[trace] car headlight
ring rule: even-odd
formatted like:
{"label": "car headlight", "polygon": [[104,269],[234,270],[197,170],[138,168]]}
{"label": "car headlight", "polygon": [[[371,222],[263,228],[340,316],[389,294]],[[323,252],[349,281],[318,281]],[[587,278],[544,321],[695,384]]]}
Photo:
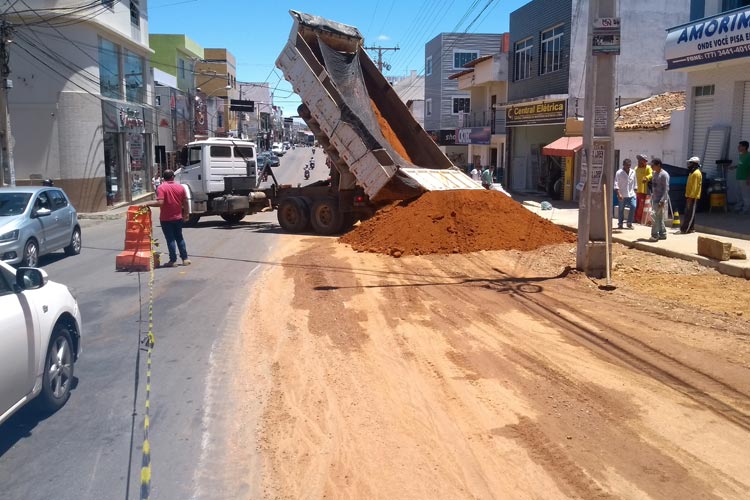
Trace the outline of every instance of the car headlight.
{"label": "car headlight", "polygon": [[18,229],[12,231],[4,233],[5,234],[0,235],[0,243],[14,241],[18,240],[20,232]]}

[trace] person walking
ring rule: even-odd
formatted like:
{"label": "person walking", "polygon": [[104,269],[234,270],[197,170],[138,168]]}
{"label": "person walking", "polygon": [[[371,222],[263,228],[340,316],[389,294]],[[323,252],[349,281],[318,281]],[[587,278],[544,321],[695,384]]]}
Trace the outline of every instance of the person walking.
{"label": "person walking", "polygon": [[157,199],[140,205],[146,207],[160,207],[160,222],[167,245],[169,254],[169,262],[162,267],[176,267],[178,248],[183,265],[191,265],[182,231],[184,220],[187,220],[189,213],[187,195],[184,187],[174,182],[174,171],[167,169],[162,174],[163,181],[157,189]]}
{"label": "person walking", "polygon": [[637,161],[637,166],[635,170],[636,174],[636,190],[637,206],[635,214],[635,221],[642,224],[643,218],[643,212],[647,197],[649,193],[648,184],[652,179],[653,173],[651,166],[648,164],[647,157],[642,154],[636,155]]}
{"label": "person walking", "polygon": [[487,190],[491,189],[492,185],[492,172],[489,166],[484,166],[481,174],[481,178],[482,186]]}
{"label": "person walking", "polygon": [[688,159],[688,168],[689,174],[687,182],[685,195],[686,197],[686,204],[685,209],[681,223],[680,231],[684,234],[694,232],[695,214],[698,201],[700,199],[702,187],[702,173],[700,169],[700,158],[695,156]]}
{"label": "person walking", "polygon": [[738,146],[738,160],[737,165],[729,167],[732,170],[736,170],[735,178],[738,185],[738,196],[739,200],[735,208],[735,212],[745,214],[750,214],[750,152],[747,151],[750,146],[747,140],[741,140]]}
{"label": "person walking", "polygon": [[470,174],[471,177],[474,181],[479,182],[481,181],[481,173],[479,167],[473,164]]}
{"label": "person walking", "polygon": [[662,167],[662,161],[658,158],[653,158],[651,163],[653,170],[653,175],[652,182],[653,186],[651,198],[654,213],[651,231],[651,236],[650,241],[655,242],[661,240],[666,240],[667,236],[665,222],[669,189],[670,176]]}
{"label": "person walking", "polygon": [[619,211],[618,209],[618,229],[623,229],[624,215],[625,209],[629,208],[627,223],[627,229],[633,229],[632,224],[636,209],[636,176],[635,172],[631,167],[631,160],[626,158],[623,162],[622,168],[617,171],[615,178],[615,189],[617,192]]}

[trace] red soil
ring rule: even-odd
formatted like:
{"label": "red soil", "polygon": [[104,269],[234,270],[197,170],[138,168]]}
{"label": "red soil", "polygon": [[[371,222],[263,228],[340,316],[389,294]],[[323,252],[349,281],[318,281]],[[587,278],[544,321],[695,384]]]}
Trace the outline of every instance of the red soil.
{"label": "red soil", "polygon": [[410,202],[398,202],[387,206],[377,212],[374,217],[362,223],[339,240],[359,251],[388,254],[397,257],[408,255],[466,253],[484,250],[531,250],[547,245],[576,241],[576,236],[531,212],[507,196],[497,191],[483,190],[430,191]]}
{"label": "red soil", "polygon": [[391,127],[387,120],[382,115],[372,99],[370,100],[371,106],[380,126],[382,133],[385,138],[399,155],[404,159],[410,162],[412,162],[411,158],[400,140]]}

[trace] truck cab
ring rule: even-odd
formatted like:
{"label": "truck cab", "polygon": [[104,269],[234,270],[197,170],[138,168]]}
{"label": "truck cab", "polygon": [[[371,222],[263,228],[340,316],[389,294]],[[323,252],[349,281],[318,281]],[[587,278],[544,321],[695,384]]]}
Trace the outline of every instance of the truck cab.
{"label": "truck cab", "polygon": [[256,189],[260,181],[260,175],[257,164],[257,148],[254,142],[229,138],[210,138],[190,143],[182,150],[180,161],[182,166],[176,171],[175,180],[186,187],[190,206],[191,222],[196,222],[202,215],[221,215],[226,219],[225,214],[231,212],[236,214],[228,218],[235,219],[240,214],[236,205],[227,206],[226,202],[236,191]]}

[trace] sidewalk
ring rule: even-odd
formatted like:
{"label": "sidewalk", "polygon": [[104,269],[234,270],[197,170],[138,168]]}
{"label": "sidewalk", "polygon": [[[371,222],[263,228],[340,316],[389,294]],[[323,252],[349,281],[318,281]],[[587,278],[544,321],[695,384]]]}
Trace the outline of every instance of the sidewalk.
{"label": "sidewalk", "polygon": [[154,193],[147,193],[147,194],[140,196],[131,202],[127,202],[119,204],[113,208],[104,211],[96,212],[78,212],[78,218],[82,220],[115,220],[124,218],[127,213],[130,206],[138,205],[154,199]]}
{"label": "sidewalk", "polygon": [[[617,220],[613,219],[612,241],[633,248],[665,256],[696,262],[702,265],[715,268],[723,274],[750,279],[750,260],[740,260],[718,261],[697,254],[697,236],[706,236],[730,243],[746,251],[750,257],[750,234],[748,234],[750,222],[747,218],[734,217],[722,214],[724,226],[718,229],[696,224],[696,232],[689,234],[674,234],[677,228],[667,227],[668,239],[657,242],[650,242],[650,227],[634,224],[634,230],[616,229]],[[514,197],[528,209],[556,224],[576,232],[578,228],[578,209],[575,203],[554,201],[552,210],[541,210],[539,201],[527,196]],[[720,231],[733,237],[706,233],[706,229]],[[743,228],[745,232],[738,231]],[[698,214],[704,216],[709,214]]]}

